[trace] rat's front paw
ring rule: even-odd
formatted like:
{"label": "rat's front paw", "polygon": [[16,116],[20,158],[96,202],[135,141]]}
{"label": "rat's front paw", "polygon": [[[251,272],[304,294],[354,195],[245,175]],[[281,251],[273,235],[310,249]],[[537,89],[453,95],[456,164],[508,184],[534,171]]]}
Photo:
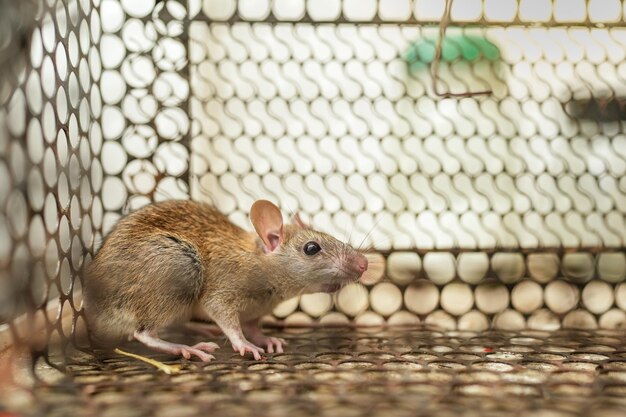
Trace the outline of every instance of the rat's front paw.
{"label": "rat's front paw", "polygon": [[244,356],[246,352],[252,353],[255,360],[259,360],[262,358],[261,354],[265,353],[264,349],[260,348],[253,344],[246,341],[237,343],[233,343],[232,346],[234,351],[237,352],[242,356]]}
{"label": "rat's front paw", "polygon": [[261,346],[265,346],[268,353],[283,353],[284,351],[283,347],[287,345],[287,343],[284,339],[280,338],[264,336],[261,338],[259,338],[253,341]]}

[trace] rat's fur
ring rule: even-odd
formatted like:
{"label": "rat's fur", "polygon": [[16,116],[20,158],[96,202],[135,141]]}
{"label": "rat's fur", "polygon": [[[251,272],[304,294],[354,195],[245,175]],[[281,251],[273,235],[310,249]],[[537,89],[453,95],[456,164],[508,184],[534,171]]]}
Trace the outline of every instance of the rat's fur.
{"label": "rat's fur", "polygon": [[[159,329],[189,320],[193,315],[214,320],[235,345],[247,342],[241,333],[241,325],[255,324],[261,316],[267,314],[280,302],[301,293],[314,292],[357,280],[367,266],[364,256],[328,235],[303,226],[283,225],[279,213],[281,241],[273,251],[264,243],[265,239],[236,226],[214,208],[198,202],[173,200],[147,206],[120,220],[88,268],[84,284],[86,316],[93,340],[108,343],[117,343],[137,332],[155,334]],[[310,240],[320,244],[322,251],[314,256],[304,255],[302,248]],[[238,335],[242,336],[242,343],[237,343]]]}

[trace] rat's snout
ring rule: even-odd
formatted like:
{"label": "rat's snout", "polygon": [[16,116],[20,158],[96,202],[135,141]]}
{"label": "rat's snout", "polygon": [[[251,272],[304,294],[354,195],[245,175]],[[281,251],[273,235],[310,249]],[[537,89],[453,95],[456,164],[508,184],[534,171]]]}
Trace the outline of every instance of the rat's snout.
{"label": "rat's snout", "polygon": [[351,256],[349,261],[348,268],[351,270],[355,277],[351,279],[357,279],[363,275],[368,268],[368,260],[362,253],[356,253]]}
{"label": "rat's snout", "polygon": [[361,273],[364,273],[368,268],[368,262],[367,258],[363,255],[359,254],[355,262],[356,269]]}

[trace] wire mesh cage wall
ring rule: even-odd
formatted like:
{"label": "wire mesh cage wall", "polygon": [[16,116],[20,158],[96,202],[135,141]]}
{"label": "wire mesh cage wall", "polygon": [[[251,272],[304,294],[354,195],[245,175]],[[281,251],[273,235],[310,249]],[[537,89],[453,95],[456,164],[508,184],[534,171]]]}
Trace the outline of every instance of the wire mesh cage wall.
{"label": "wire mesh cage wall", "polygon": [[[150,202],[170,198],[190,198],[214,204],[235,223],[249,229],[247,213],[254,199],[265,198],[277,202],[285,213],[298,212],[315,227],[371,250],[385,269],[371,273],[364,283],[346,287],[338,295],[310,294],[281,304],[266,321],[290,324],[431,324],[450,330],[594,328],[621,328],[626,321],[626,223],[626,141],[623,118],[625,35],[621,2],[536,2],[454,1],[434,84],[432,71],[444,2],[412,1],[239,2],[181,1],[140,2],[109,0],[54,2],[34,2],[22,21],[23,38],[11,38],[2,52],[0,227],[0,283],[3,287],[2,316],[15,339],[27,330],[13,319],[27,311],[26,324],[46,324],[46,334],[68,339],[84,325],[80,296],[80,271],[120,216]],[[489,96],[439,97],[437,91],[462,93],[490,90]]]}
{"label": "wire mesh cage wall", "polygon": [[[0,319],[11,332],[3,331],[2,348],[11,343],[33,341],[37,332],[35,349],[42,349],[53,334],[69,340],[80,315],[80,288],[79,271],[101,237],[103,209],[100,196],[102,169],[99,159],[100,116],[102,103],[97,82],[101,72],[101,64],[97,46],[100,35],[99,15],[90,1],[74,2],[4,1],[0,4],[3,30],[2,47],[0,131],[0,207]],[[53,301],[57,308],[46,309],[49,301]]]}

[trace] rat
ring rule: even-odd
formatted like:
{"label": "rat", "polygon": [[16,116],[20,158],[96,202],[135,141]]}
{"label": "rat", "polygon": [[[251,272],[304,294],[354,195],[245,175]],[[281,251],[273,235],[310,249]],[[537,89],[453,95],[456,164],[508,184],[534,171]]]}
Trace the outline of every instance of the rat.
{"label": "rat", "polygon": [[215,343],[205,342],[191,346],[169,342],[159,338],[158,330],[186,323],[193,318],[213,321],[228,339],[234,351],[244,356],[248,351],[258,361],[263,353],[283,352],[284,339],[266,336],[259,327],[259,319],[281,302],[300,294],[319,292],[333,293],[348,283],[357,281],[368,268],[367,258],[359,251],[327,234],[314,230],[295,214],[292,224],[284,224],[280,208],[266,200],[258,200],[251,206],[250,219],[255,231],[250,233],[230,222],[226,216],[208,204],[187,200],[169,200],[147,205],[121,219],[109,234],[87,268],[84,280],[84,305],[87,324],[92,340],[97,344],[121,343],[125,339],[134,339],[154,350],[190,359],[193,355],[205,362],[215,358],[209,354],[219,347]]}

